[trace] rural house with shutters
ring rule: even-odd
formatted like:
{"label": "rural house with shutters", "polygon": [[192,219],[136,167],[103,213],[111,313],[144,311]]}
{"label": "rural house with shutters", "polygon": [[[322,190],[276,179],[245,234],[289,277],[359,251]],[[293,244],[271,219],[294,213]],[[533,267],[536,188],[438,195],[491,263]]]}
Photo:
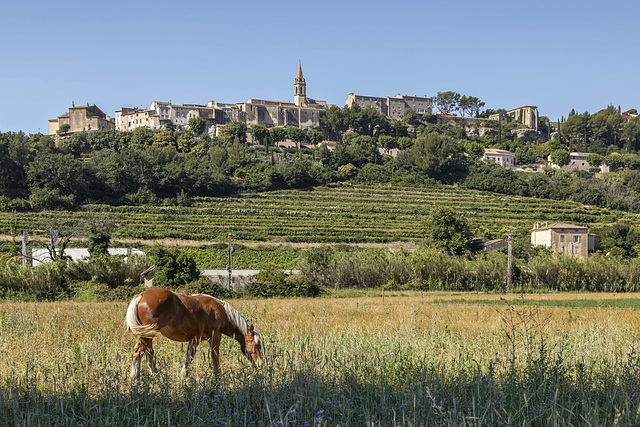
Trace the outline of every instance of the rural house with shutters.
{"label": "rural house with shutters", "polygon": [[555,253],[563,253],[572,258],[587,258],[589,254],[594,252],[594,235],[589,233],[587,227],[563,223],[555,223],[543,226],[536,222],[531,232],[531,244],[534,246],[541,245],[548,248]]}

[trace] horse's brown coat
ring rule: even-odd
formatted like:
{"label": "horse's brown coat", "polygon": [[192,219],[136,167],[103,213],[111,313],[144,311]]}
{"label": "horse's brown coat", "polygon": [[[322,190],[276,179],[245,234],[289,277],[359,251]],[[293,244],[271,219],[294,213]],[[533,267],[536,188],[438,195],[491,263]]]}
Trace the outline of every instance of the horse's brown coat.
{"label": "horse's brown coat", "polygon": [[[138,334],[138,342],[134,349],[134,358],[131,375],[133,380],[139,377],[140,358],[145,353],[152,372],[156,372],[152,342],[154,336],[159,333],[172,340],[182,342],[189,342],[183,373],[186,377],[188,367],[195,354],[199,341],[208,340],[211,348],[211,362],[216,369],[219,365],[219,347],[222,334],[234,338],[240,345],[242,352],[248,356],[250,360],[261,367],[262,362],[262,348],[259,336],[251,324],[246,329],[246,335],[241,326],[237,324],[237,319],[229,319],[222,301],[206,295],[181,295],[165,289],[149,289],[134,297],[130,305],[135,304],[136,298],[140,297],[136,309],[139,326],[127,314],[127,324],[134,334]],[[239,316],[242,322],[247,322]]]}

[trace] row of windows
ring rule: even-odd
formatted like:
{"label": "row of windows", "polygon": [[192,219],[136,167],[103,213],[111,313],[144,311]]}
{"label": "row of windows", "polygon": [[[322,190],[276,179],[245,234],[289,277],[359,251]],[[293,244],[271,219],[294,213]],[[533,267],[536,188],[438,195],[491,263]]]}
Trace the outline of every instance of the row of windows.
{"label": "row of windows", "polygon": [[[573,248],[573,252],[575,255],[579,255],[580,253],[580,247],[578,246],[574,246]],[[564,246],[561,246],[561,251],[563,252],[567,252]]]}
{"label": "row of windows", "polygon": [[[572,239],[573,243],[581,243],[581,236],[572,236]],[[563,243],[565,242],[565,235],[560,235],[560,242]]]}

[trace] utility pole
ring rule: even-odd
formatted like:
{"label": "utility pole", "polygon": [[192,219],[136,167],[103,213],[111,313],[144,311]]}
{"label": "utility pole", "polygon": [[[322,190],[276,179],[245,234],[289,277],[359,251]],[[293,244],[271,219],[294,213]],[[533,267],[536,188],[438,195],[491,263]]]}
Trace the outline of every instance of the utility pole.
{"label": "utility pole", "polygon": [[27,231],[23,231],[22,242],[22,264],[23,268],[26,268],[27,264],[27,251],[28,237],[28,233]]}
{"label": "utility pole", "polygon": [[233,253],[235,249],[233,248],[231,244],[233,239],[232,238],[233,234],[229,233],[228,236],[228,264],[227,268],[228,274],[228,289],[232,291],[232,253]]}
{"label": "utility pole", "polygon": [[513,237],[515,234],[515,232],[508,232],[507,235],[508,250],[507,283],[507,291],[511,291],[512,281],[512,247]]}

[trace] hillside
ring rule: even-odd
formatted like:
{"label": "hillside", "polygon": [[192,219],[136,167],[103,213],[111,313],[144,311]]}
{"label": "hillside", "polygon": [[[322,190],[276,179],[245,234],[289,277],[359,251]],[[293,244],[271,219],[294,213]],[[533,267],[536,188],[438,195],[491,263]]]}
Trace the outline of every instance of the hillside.
{"label": "hillside", "polygon": [[[83,210],[103,211],[116,225],[113,235],[113,241],[149,243],[158,240],[170,240],[179,245],[218,243],[226,242],[228,233],[233,233],[236,240],[248,243],[262,242],[299,244],[340,243],[375,244],[392,246],[393,241],[405,247],[420,244],[424,233],[424,222],[433,206],[447,206],[464,216],[469,222],[475,234],[500,239],[506,231],[514,231],[525,237],[535,221],[558,221],[587,225],[591,227],[623,220],[637,223],[636,215],[620,211],[582,205],[571,201],[562,201],[503,195],[450,187],[428,188],[397,187],[393,186],[335,185],[302,190],[284,190],[260,193],[244,193],[238,196],[215,198],[195,198],[191,206],[119,206],[99,205],[83,206],[82,210],[49,212],[49,219],[53,216],[70,224],[77,222],[86,215]],[[4,213],[0,214],[0,228],[6,239],[27,229],[32,239],[48,239],[49,232],[46,217],[39,213]]]}

